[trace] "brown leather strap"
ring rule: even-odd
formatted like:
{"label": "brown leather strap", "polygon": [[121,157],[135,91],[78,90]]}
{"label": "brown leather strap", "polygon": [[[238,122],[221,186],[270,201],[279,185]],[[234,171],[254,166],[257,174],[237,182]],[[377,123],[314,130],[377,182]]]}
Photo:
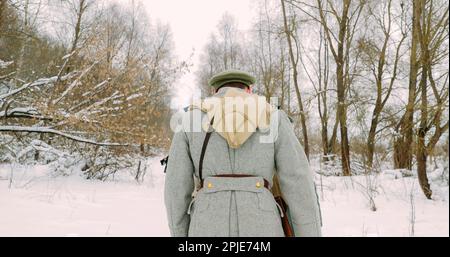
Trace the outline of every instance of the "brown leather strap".
{"label": "brown leather strap", "polygon": [[[255,177],[254,175],[242,174],[220,174],[218,175],[214,175],[211,177],[217,177],[234,178],[253,177]],[[264,187],[268,189],[270,189],[269,186],[270,185],[268,181],[264,178],[263,179],[264,183]],[[201,187],[203,187],[203,179],[201,182]]]}
{"label": "brown leather strap", "polygon": [[213,117],[210,122],[210,128],[208,128],[208,130],[205,136],[204,141],[202,147],[199,163],[199,171],[200,187],[204,186],[203,185],[202,168],[203,170],[203,161],[206,151],[207,146],[212,133],[213,132],[212,127],[214,119],[214,117]]}
{"label": "brown leather strap", "polygon": [[286,237],[294,237],[295,235],[293,229],[289,220],[288,213],[287,211],[288,207],[286,203],[282,197],[281,196],[277,196],[273,198],[275,199],[275,200],[281,208],[281,210],[283,214],[281,218],[282,226]]}

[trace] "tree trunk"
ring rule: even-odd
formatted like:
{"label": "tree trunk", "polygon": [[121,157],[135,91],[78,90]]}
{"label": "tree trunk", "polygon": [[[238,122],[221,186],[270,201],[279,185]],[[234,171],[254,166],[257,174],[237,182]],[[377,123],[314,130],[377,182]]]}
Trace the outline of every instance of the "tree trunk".
{"label": "tree trunk", "polygon": [[[422,67],[422,74],[420,84],[421,97],[420,118],[420,126],[418,130],[417,137],[417,148],[416,152],[417,166],[417,170],[420,187],[427,198],[431,200],[432,191],[431,191],[427,176],[427,150],[425,141],[425,137],[428,129],[427,127],[428,113],[427,85],[427,75],[429,67],[425,63]],[[428,59],[427,54],[422,51],[422,54],[426,54],[423,58]]]}
{"label": "tree trunk", "polygon": [[332,136],[331,137],[329,141],[329,148],[333,154],[337,155],[338,154],[337,141],[337,132],[339,125],[339,119],[336,115],[335,122],[333,128]]}
{"label": "tree trunk", "polygon": [[424,128],[420,128],[418,134],[417,151],[416,155],[417,161],[417,169],[419,184],[423,192],[427,198],[427,199],[431,199],[432,193],[428,179],[427,174],[427,165],[426,161],[427,159],[427,155],[425,143],[425,138],[426,132],[422,129]]}
{"label": "tree trunk", "polygon": [[321,22],[324,29],[325,34],[330,45],[330,49],[333,55],[334,60],[336,64],[336,78],[337,96],[338,100],[336,114],[336,121],[331,142],[335,142],[337,135],[337,124],[340,128],[340,137],[341,135],[340,147],[342,163],[342,168],[344,176],[351,176],[349,140],[348,141],[347,119],[347,112],[346,93],[351,82],[345,79],[344,68],[349,63],[344,53],[344,48],[349,47],[350,43],[349,39],[346,36],[349,29],[348,18],[351,0],[344,0],[342,11],[340,17],[335,16],[339,26],[339,31],[337,40],[337,51],[333,44],[334,40],[331,35],[330,29],[327,23],[321,0],[317,0]]}
{"label": "tree trunk", "polygon": [[338,100],[337,111],[337,115],[339,119],[341,140],[341,148],[342,168],[344,176],[351,176],[350,159],[350,155],[348,135],[347,124],[347,105],[345,97],[347,86],[344,82],[344,44],[345,36],[347,32],[347,23],[348,17],[347,17],[350,4],[350,0],[346,0],[344,3],[343,11],[339,28],[339,38],[336,64],[337,66],[336,74],[337,82],[337,90]]}
{"label": "tree trunk", "polygon": [[291,33],[288,27],[287,18],[284,0],[281,0],[282,10],[283,14],[284,26],[286,37],[288,42],[290,58],[292,64],[293,74],[294,85],[299,106],[300,116],[300,120],[302,129],[304,146],[303,144],[305,154],[309,160],[309,148],[308,135],[306,123],[306,117],[303,106],[301,94],[299,89],[298,80],[297,62],[294,56],[293,48],[292,44]]}
{"label": "tree trunk", "polygon": [[[87,7],[86,0],[80,0],[78,5],[78,9],[76,15],[77,18],[76,23],[74,28],[73,37],[70,48],[69,54],[72,54],[77,49],[81,36],[82,30],[81,32],[82,27],[82,23],[83,15]],[[72,70],[72,68],[70,64],[68,64],[65,70],[67,74],[68,73]]]}
{"label": "tree trunk", "polygon": [[375,142],[376,130],[378,123],[378,115],[375,114],[375,109],[374,111],[374,115],[372,119],[370,128],[367,141],[367,145],[366,162],[367,167],[372,168],[373,166],[373,160],[375,148]]}
{"label": "tree trunk", "polygon": [[24,39],[20,40],[21,45],[16,68],[16,81],[19,81],[24,73],[23,69],[27,47],[29,47],[30,39],[30,28],[31,24],[29,24],[29,0],[26,0],[24,4],[24,11],[23,16],[22,31],[24,35]]}
{"label": "tree trunk", "polygon": [[397,169],[412,169],[412,152],[414,112],[414,105],[416,97],[416,88],[418,69],[417,53],[418,47],[420,20],[422,9],[421,5],[419,5],[418,1],[413,1],[413,20],[412,37],[410,59],[410,68],[408,94],[408,101],[405,112],[400,122],[397,127],[397,135],[399,135],[394,142],[394,167]]}
{"label": "tree trunk", "polygon": [[[323,28],[321,26],[320,33],[318,56],[318,64],[319,68],[318,75],[319,84],[318,95],[318,110],[320,118],[321,124],[321,135],[323,157],[321,160],[325,162],[331,160],[330,155],[332,152],[331,147],[328,136],[328,123],[329,119],[328,112],[328,106],[327,99],[329,67],[328,62],[328,46],[327,41],[324,36]],[[324,54],[323,58],[324,60],[323,69],[322,66],[322,44],[324,49]]]}

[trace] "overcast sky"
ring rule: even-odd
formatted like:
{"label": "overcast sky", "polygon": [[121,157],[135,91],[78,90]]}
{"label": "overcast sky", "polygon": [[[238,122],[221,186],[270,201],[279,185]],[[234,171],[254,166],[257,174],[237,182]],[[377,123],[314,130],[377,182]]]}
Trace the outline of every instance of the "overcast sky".
{"label": "overcast sky", "polygon": [[251,20],[254,15],[251,4],[255,0],[144,0],[143,2],[152,20],[159,20],[165,23],[169,23],[172,30],[177,55],[181,60],[188,59],[191,54],[195,53],[192,60],[194,65],[189,74],[184,75],[178,82],[175,87],[177,89],[176,96],[173,100],[172,105],[175,108],[181,108],[187,105],[195,90],[195,80],[194,73],[196,69],[200,55],[208,39],[211,32],[215,31],[217,23],[226,11],[235,17],[241,30],[246,30],[250,28]]}

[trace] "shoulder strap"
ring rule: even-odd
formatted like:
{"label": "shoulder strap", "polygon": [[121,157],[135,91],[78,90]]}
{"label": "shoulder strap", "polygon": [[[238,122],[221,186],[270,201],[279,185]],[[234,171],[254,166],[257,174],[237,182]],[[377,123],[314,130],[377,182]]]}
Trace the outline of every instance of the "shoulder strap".
{"label": "shoulder strap", "polygon": [[212,127],[214,119],[214,116],[211,120],[210,124],[210,128],[208,128],[208,130],[205,136],[202,147],[199,163],[199,173],[200,185],[203,186],[203,178],[202,173],[203,165],[203,161],[207,146],[212,133],[213,132]]}

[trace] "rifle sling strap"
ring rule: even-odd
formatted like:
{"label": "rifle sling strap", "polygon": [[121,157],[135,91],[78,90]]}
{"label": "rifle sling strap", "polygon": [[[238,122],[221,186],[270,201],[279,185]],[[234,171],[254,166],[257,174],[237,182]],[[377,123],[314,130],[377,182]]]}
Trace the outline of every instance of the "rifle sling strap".
{"label": "rifle sling strap", "polygon": [[203,186],[203,175],[202,177],[203,162],[206,151],[207,146],[210,138],[213,131],[212,126],[214,121],[214,117],[213,117],[210,122],[210,127],[209,127],[204,139],[201,152],[199,163],[199,172],[200,186]]}

